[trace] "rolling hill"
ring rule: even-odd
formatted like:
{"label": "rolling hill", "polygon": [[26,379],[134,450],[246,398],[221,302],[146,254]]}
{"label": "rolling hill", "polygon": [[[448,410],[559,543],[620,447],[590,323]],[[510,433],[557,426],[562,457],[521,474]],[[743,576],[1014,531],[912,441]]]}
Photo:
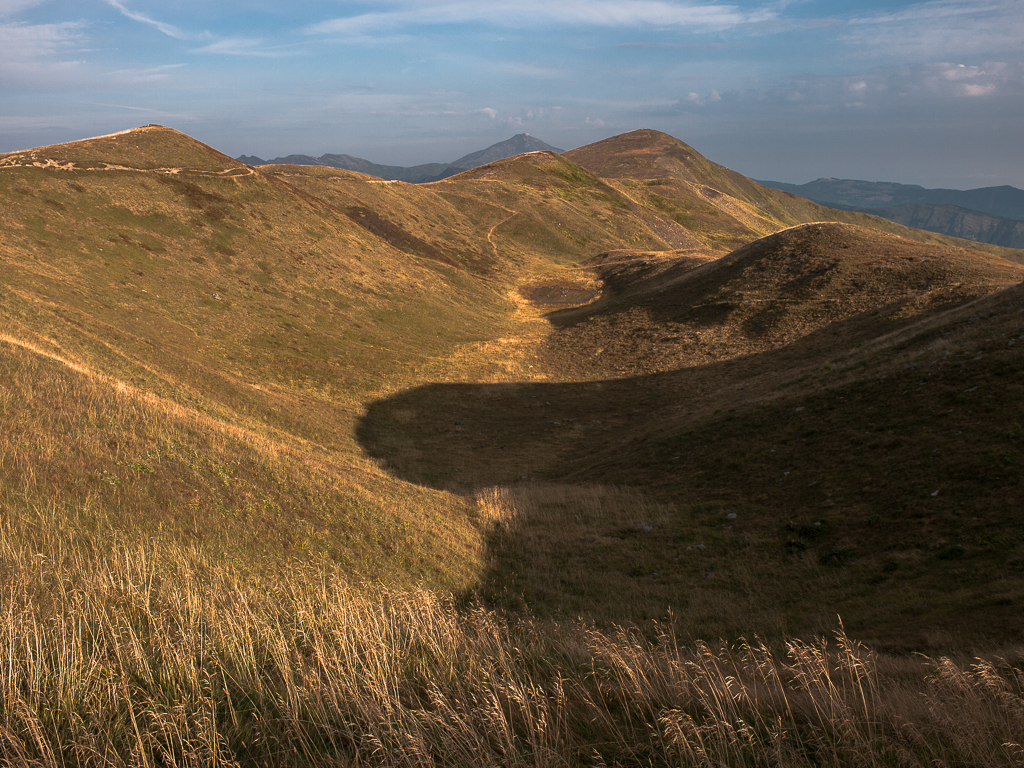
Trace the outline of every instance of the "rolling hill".
{"label": "rolling hill", "polygon": [[[3,653],[11,670],[0,706],[3,751],[39,762],[49,753],[69,763],[138,762],[405,764],[479,761],[512,765],[523,754],[551,763],[673,764],[674,712],[712,718],[683,691],[723,689],[771,667],[792,686],[810,674],[786,648],[833,649],[813,639],[839,631],[892,655],[877,678],[935,693],[923,666],[902,653],[1009,654],[1024,628],[1017,606],[1024,595],[1023,481],[1024,301],[1021,253],[905,228],[874,216],[827,208],[737,175],[668,135],[642,130],[562,154],[542,150],[494,160],[430,184],[409,184],[324,165],[246,165],[167,127],[149,126],[120,134],[0,156],[0,548],[10,609]],[[821,738],[871,738],[857,750],[906,743],[905,755],[972,755],[949,723],[985,721],[950,715],[931,753],[896,726],[872,736],[882,705],[844,723],[774,698],[755,717],[788,717],[792,765],[815,764]],[[743,667],[727,682],[631,689],[660,670],[709,669],[710,659]],[[761,637],[741,662],[703,640]],[[1012,662],[976,686],[1014,685]]]}

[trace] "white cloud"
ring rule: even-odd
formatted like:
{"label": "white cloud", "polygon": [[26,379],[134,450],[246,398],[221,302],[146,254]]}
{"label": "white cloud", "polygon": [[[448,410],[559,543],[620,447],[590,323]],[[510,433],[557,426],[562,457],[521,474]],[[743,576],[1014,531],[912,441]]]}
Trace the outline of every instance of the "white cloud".
{"label": "white cloud", "polygon": [[43,4],[47,0],[0,0],[0,18],[15,14],[23,10]]}
{"label": "white cloud", "polygon": [[484,115],[492,119],[496,119],[498,115],[498,111],[492,108],[484,108],[477,110],[473,111],[472,114],[477,114]]}
{"label": "white cloud", "polygon": [[581,25],[600,27],[628,27],[685,28],[689,30],[721,30],[751,23],[761,23],[775,19],[775,11],[768,9],[756,9],[748,13],[731,4],[699,4],[672,2],[668,0],[562,0],[556,3],[545,0],[517,0],[513,2],[409,2],[397,4],[393,10],[332,19],[309,26],[306,31],[313,34],[357,34],[372,30],[411,25],[430,25],[474,22],[517,28],[554,24]]}
{"label": "white cloud", "polygon": [[83,39],[84,24],[77,22],[66,22],[54,24],[41,24],[33,25],[22,23],[0,24],[0,51],[5,59],[31,59],[43,56],[49,56],[72,47]]}
{"label": "white cloud", "polygon": [[85,25],[80,22],[65,22],[54,24],[33,24],[18,23],[0,24],[0,84],[18,87],[48,87],[66,84],[83,65],[78,59],[67,60],[65,56],[77,54],[85,39]]}
{"label": "white cloud", "polygon": [[1019,52],[1024,35],[1024,4],[1019,0],[934,0],[915,4],[896,12],[860,16],[850,19],[843,40],[860,53],[875,56],[898,57],[905,61],[926,61],[948,56],[990,56],[1006,52]]}
{"label": "white cloud", "polygon": [[960,86],[960,93],[965,96],[970,97],[984,96],[995,92],[997,87],[993,84],[979,84],[967,83]]}
{"label": "white cloud", "polygon": [[993,62],[965,63],[932,62],[913,66],[879,68],[871,71],[841,76],[804,76],[720,93],[714,89],[706,95],[695,92],[685,93],[672,104],[652,105],[645,110],[654,115],[694,113],[711,110],[720,115],[745,113],[758,104],[759,109],[801,120],[812,114],[824,116],[830,112],[837,114],[851,108],[889,114],[963,115],[963,100],[983,101],[1005,113],[1009,110],[1024,118],[1024,63]]}
{"label": "white cloud", "polygon": [[706,96],[696,92],[690,92],[677,102],[681,105],[686,105],[698,107],[716,103],[722,100],[721,94],[713,88]]}

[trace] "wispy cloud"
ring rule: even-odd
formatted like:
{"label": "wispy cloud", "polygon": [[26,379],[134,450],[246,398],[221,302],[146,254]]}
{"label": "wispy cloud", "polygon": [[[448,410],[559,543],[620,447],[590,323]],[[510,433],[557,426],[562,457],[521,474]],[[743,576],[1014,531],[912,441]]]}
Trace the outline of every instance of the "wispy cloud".
{"label": "wispy cloud", "polygon": [[47,0],[0,0],[0,18],[7,16],[13,15],[23,10],[43,4]]}
{"label": "wispy cloud", "polygon": [[736,47],[740,45],[746,45],[743,43],[676,43],[654,42],[636,42],[620,44],[617,48],[628,50],[651,50],[666,49],[699,51],[722,50]]}
{"label": "wispy cloud", "polygon": [[174,25],[158,20],[139,12],[132,10],[119,0],[105,0],[108,4],[116,9],[126,17],[135,21],[153,26],[166,35],[173,38],[182,40],[195,39],[196,35],[187,32]]}
{"label": "wispy cloud", "polygon": [[237,56],[251,56],[267,58],[278,58],[299,55],[299,51],[293,45],[268,45],[264,38],[252,37],[235,37],[221,39],[199,48],[193,49],[193,53],[206,53]]}
{"label": "wispy cloud", "polygon": [[1024,4],[1019,0],[934,0],[911,5],[897,12],[867,14],[851,18],[842,39],[844,43],[866,55],[875,56],[882,54],[897,55],[906,61],[934,60],[951,56],[980,56],[1020,51],[1024,33]]}
{"label": "wispy cloud", "polygon": [[169,80],[174,72],[184,66],[183,64],[173,64],[156,67],[141,69],[124,69],[110,72],[111,78],[121,85],[132,85],[151,84]]}
{"label": "wispy cloud", "polygon": [[218,37],[208,31],[194,32],[152,17],[146,14],[132,10],[123,0],[105,0],[108,4],[116,9],[126,17],[134,21],[152,26],[171,38],[184,41],[201,41],[207,44],[191,50],[192,53],[203,53],[236,56],[250,56],[268,58],[277,58],[296,55],[294,46],[270,44],[262,37]]}
{"label": "wispy cloud", "polygon": [[598,27],[625,27],[686,28],[692,30],[720,30],[750,23],[761,23],[775,19],[775,11],[765,7],[746,12],[731,4],[700,4],[673,2],[669,0],[563,0],[559,2],[548,2],[544,0],[519,0],[512,2],[433,2],[396,4],[391,10],[337,18],[309,26],[306,31],[312,34],[358,34],[373,30],[410,26],[474,23],[483,23],[499,27],[520,28],[551,24],[582,25]]}

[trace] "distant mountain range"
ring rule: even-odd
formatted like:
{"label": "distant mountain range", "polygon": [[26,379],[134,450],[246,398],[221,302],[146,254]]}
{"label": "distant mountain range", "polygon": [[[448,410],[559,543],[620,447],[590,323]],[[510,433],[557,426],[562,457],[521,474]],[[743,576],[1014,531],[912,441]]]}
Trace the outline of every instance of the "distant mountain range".
{"label": "distant mountain range", "polygon": [[241,155],[238,160],[251,166],[274,165],[312,165],[344,169],[366,174],[387,180],[396,180],[411,183],[424,183],[438,181],[489,163],[533,151],[548,151],[560,154],[564,151],[524,133],[467,155],[449,163],[431,163],[408,167],[383,165],[345,154],[325,154],[319,157],[298,154],[266,160],[253,156]]}
{"label": "distant mountain range", "polygon": [[828,178],[822,178],[802,185],[771,181],[759,181],[762,185],[797,195],[831,207],[877,215],[903,225],[947,235],[1012,248],[1024,248],[1024,191],[1008,185],[967,190],[929,189],[917,185]]}

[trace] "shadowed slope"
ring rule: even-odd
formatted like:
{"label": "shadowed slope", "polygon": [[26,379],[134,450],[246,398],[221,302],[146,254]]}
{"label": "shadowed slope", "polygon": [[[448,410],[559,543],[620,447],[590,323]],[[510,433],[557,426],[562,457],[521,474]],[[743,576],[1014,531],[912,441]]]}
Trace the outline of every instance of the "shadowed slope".
{"label": "shadowed slope", "polygon": [[498,603],[558,614],[584,614],[625,621],[668,620],[666,608],[696,635],[756,633],[762,636],[824,631],[839,613],[851,632],[900,650],[979,642],[985,636],[1012,641],[1024,627],[1009,606],[1024,598],[1022,503],[1024,360],[1024,292],[1015,286],[972,303],[898,323],[874,321],[875,338],[856,317],[829,326],[772,351],[650,376],[590,382],[438,385],[422,386],[370,405],[358,432],[365,447],[401,476],[432,486],[476,489],[486,497],[492,487],[509,487],[490,545],[494,566],[483,593]]}
{"label": "shadowed slope", "polygon": [[754,242],[721,259],[697,265],[690,257],[652,274],[623,272],[624,266],[598,268],[609,288],[601,300],[582,309],[562,311],[550,318],[559,330],[548,339],[548,357],[556,365],[580,375],[665,370],[774,349],[844,319],[860,316],[857,339],[868,338],[915,317],[983,295],[1024,278],[1024,268],[982,252],[932,246],[851,225],[824,223],[798,226]]}

